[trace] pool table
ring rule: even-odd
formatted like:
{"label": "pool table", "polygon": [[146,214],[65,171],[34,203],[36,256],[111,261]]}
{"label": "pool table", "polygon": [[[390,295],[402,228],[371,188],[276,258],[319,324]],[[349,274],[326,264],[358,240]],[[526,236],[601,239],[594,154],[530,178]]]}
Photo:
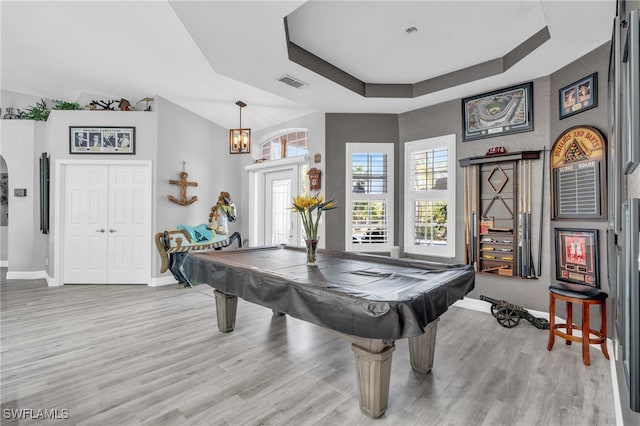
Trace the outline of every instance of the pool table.
{"label": "pool table", "polygon": [[184,265],[185,273],[192,282],[207,284],[214,288],[218,327],[221,332],[230,332],[234,329],[238,297],[272,309],[276,313],[282,313],[330,329],[351,343],[354,354],[360,406],[362,412],[374,418],[382,417],[387,407],[392,356],[395,339],[409,338],[410,361],[413,371],[426,374],[430,371],[433,364],[437,323],[441,314],[474,288],[474,271],[470,266],[445,264],[372,255],[323,250],[319,250],[317,266],[307,266],[305,249],[286,246],[272,246],[237,250],[189,253]]}

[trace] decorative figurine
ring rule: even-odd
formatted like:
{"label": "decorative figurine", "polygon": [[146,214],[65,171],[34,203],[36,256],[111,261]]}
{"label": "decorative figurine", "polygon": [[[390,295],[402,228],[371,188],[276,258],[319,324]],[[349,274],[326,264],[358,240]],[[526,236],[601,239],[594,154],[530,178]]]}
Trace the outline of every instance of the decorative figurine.
{"label": "decorative figurine", "polygon": [[93,100],[88,104],[88,109],[96,110],[99,106],[102,110],[115,110],[115,108],[111,105],[117,102],[116,100]]}
{"label": "decorative figurine", "polygon": [[154,100],[154,98],[150,97],[145,97],[137,102],[136,105],[142,102],[145,102],[145,106],[144,111],[151,111],[151,107],[150,102]]}
{"label": "decorative figurine", "polygon": [[240,232],[235,232],[229,235],[228,222],[234,222],[237,217],[236,209],[229,193],[222,191],[216,204],[211,209],[208,224],[202,224],[195,226],[178,225],[175,229],[170,229],[155,234],[155,241],[161,260],[161,270],[162,274],[168,269],[182,286],[187,287],[193,286],[184,273],[183,264],[189,252],[194,251],[211,249],[220,250],[231,245],[236,240],[238,248],[242,248],[242,238]]}
{"label": "decorative figurine", "polygon": [[481,295],[479,299],[491,303],[491,312],[501,326],[508,328],[512,328],[518,325],[521,318],[524,318],[537,328],[543,330],[549,329],[549,321],[543,318],[536,318],[521,306],[511,304],[503,300],[500,301],[483,295]]}
{"label": "decorative figurine", "polygon": [[131,106],[130,102],[126,99],[125,98],[121,98],[119,102],[118,107],[121,111],[131,111]]}

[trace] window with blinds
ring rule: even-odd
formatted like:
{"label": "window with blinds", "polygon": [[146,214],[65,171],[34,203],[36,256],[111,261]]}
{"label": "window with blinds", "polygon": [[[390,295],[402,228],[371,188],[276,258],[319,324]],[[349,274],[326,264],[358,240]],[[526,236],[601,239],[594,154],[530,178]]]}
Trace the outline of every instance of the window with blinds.
{"label": "window with blinds", "polygon": [[393,243],[393,156],[394,144],[384,144],[348,143],[346,149],[346,204],[349,208],[346,214],[346,250],[371,252],[380,251],[389,251]]}
{"label": "window with blinds", "polygon": [[405,143],[405,202],[404,251],[408,253],[429,255],[445,257],[455,257],[455,134],[423,140]]}
{"label": "window with blinds", "polygon": [[307,136],[307,131],[297,131],[293,132],[287,132],[271,137],[261,145],[261,158],[264,160],[275,160],[279,159],[305,155],[308,153]]}

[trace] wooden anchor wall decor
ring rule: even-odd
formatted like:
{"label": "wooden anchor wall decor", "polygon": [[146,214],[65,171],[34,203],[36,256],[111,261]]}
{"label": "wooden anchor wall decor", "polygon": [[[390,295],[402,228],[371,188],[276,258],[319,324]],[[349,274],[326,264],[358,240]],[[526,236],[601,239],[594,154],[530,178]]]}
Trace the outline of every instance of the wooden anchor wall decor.
{"label": "wooden anchor wall decor", "polygon": [[186,192],[188,186],[198,186],[198,182],[189,182],[187,179],[189,174],[183,169],[179,175],[181,180],[169,180],[169,184],[180,185],[180,200],[170,195],[167,196],[169,200],[177,204],[185,206],[193,203],[198,200],[197,196],[192,196],[191,198],[187,198]]}

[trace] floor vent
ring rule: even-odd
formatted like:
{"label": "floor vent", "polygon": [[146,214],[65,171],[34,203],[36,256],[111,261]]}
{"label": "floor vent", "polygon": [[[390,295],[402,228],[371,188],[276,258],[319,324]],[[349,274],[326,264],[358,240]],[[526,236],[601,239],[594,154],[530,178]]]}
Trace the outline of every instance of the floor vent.
{"label": "floor vent", "polygon": [[301,81],[292,77],[287,75],[283,75],[282,77],[278,78],[278,81],[298,89],[307,86],[308,84]]}

